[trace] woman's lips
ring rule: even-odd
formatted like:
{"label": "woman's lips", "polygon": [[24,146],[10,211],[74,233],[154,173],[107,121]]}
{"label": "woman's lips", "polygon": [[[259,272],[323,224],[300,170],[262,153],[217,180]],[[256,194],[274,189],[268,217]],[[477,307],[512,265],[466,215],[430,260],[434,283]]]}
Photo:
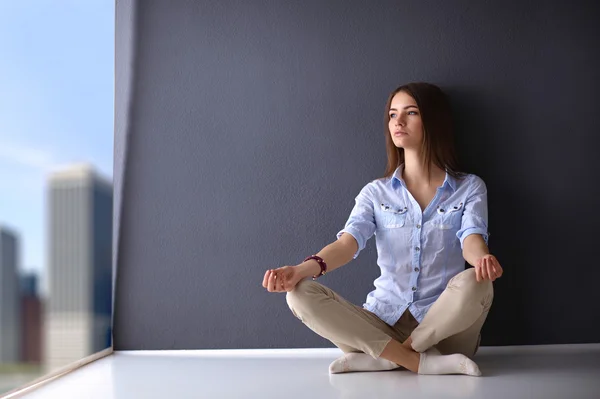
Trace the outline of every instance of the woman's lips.
{"label": "woman's lips", "polygon": [[406,132],[396,131],[398,132],[394,132],[395,137],[396,136],[400,136],[407,135],[407,133]]}

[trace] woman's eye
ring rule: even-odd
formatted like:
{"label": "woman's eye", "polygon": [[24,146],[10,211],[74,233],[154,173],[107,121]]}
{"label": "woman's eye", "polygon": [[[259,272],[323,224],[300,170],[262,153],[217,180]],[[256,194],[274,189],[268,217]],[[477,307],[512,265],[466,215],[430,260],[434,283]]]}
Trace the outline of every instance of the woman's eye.
{"label": "woman's eye", "polygon": [[415,111],[409,111],[408,114],[411,115],[417,115],[419,114]]}
{"label": "woman's eye", "polygon": [[391,119],[392,118],[395,118],[396,114],[394,113],[390,114]]}

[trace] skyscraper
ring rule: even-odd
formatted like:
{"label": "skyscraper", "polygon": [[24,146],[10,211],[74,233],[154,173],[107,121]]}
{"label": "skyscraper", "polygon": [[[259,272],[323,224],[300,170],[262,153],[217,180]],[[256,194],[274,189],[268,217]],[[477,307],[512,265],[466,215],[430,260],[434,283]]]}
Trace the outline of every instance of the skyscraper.
{"label": "skyscraper", "polygon": [[6,227],[0,226],[0,363],[17,363],[20,359],[20,296],[18,272],[18,239],[16,234]]}
{"label": "skyscraper", "polygon": [[42,333],[43,329],[42,320],[42,302],[37,289],[38,277],[31,273],[20,276],[21,286],[21,363],[40,364],[42,356],[41,350],[42,346]]}
{"label": "skyscraper", "polygon": [[26,296],[38,296],[38,278],[36,274],[29,272],[30,273],[25,273],[21,275],[19,279],[20,285],[21,295]]}
{"label": "skyscraper", "polygon": [[44,344],[46,370],[51,371],[111,346],[109,340],[111,323],[112,273],[112,183],[102,177],[88,164],[77,164],[49,176],[47,191],[48,221],[48,256],[49,295],[45,315],[46,338]]}

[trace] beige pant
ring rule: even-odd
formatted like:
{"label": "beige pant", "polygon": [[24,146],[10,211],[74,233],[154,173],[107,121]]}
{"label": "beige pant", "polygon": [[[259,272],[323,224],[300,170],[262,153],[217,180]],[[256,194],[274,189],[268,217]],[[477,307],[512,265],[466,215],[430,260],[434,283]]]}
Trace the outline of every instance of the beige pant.
{"label": "beige pant", "polygon": [[481,336],[480,332],[491,306],[493,299],[493,286],[490,280],[476,282],[475,269],[469,268],[453,277],[448,283],[446,288],[430,308],[420,325],[407,309],[394,326],[390,326],[373,313],[346,300],[332,290],[317,282],[307,279],[300,281],[295,288],[286,295],[287,302],[294,315],[317,334],[329,340],[345,353],[354,352],[364,352],[377,359],[392,338],[402,343],[411,335],[413,350],[422,353],[434,345],[442,354],[461,353],[471,358],[478,350]]}

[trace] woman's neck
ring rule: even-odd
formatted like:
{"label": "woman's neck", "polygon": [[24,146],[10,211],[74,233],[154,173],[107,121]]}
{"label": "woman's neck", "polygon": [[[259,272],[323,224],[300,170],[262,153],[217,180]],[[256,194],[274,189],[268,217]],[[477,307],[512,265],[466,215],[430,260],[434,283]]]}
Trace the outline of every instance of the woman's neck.
{"label": "woman's neck", "polygon": [[402,177],[408,186],[412,186],[425,187],[434,186],[436,187],[441,185],[445,179],[446,171],[438,167],[432,163],[430,167],[431,181],[429,178],[426,166],[421,158],[413,152],[405,151],[405,156],[403,173]]}

